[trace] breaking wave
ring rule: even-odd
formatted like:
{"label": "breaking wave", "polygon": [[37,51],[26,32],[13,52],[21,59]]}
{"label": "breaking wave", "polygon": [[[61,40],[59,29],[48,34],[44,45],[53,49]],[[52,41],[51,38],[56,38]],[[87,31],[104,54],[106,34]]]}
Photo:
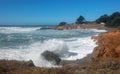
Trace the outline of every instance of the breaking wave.
{"label": "breaking wave", "polygon": [[21,33],[28,32],[35,31],[41,28],[42,27],[0,27],[0,33],[5,33],[9,34],[10,33]]}
{"label": "breaking wave", "polygon": [[[53,65],[49,62],[44,59],[41,55],[41,53],[42,53],[47,50],[48,50],[55,53],[60,55],[62,59],[71,60],[79,59],[84,57],[88,54],[91,53],[95,45],[93,41],[88,38],[86,38],[86,40],[81,39],[77,39],[74,41],[69,42],[65,42],[62,40],[53,39],[51,40],[52,39],[42,42],[44,43],[37,42],[30,45],[27,48],[19,47],[19,49],[6,49],[0,50],[0,59],[9,59],[24,60],[31,60],[29,59],[34,60],[32,61],[36,64],[35,65],[39,66],[48,67],[55,66]],[[91,42],[91,44],[88,43]]]}
{"label": "breaking wave", "polygon": [[[0,27],[0,33],[3,33],[1,34],[0,35],[0,59],[18,60],[23,60],[27,61],[29,60],[33,60],[33,61],[36,66],[45,67],[53,67],[57,65],[54,65],[50,62],[44,59],[41,55],[43,52],[47,50],[55,53],[59,55],[61,59],[68,60],[73,60],[80,59],[84,57],[88,54],[92,52],[94,47],[97,45],[95,43],[91,38],[92,35],[96,35],[100,33],[101,32],[105,32],[105,30],[67,30],[62,31],[50,30],[46,31],[42,30],[43,31],[38,31],[36,32],[37,29],[40,29],[40,27],[32,27],[28,28],[16,27]],[[28,45],[27,42],[23,44],[23,42],[27,41],[28,39]],[[29,33],[30,34],[22,34],[26,32]],[[35,31],[34,33],[30,33],[28,32]],[[17,35],[15,34],[10,34],[13,33],[17,33]],[[12,35],[12,38],[8,36]],[[14,44],[15,45],[10,45],[10,44]],[[44,36],[44,41],[43,39]],[[9,48],[8,46],[9,44]],[[9,40],[6,40],[7,39]],[[19,45],[20,44],[22,45]]]}

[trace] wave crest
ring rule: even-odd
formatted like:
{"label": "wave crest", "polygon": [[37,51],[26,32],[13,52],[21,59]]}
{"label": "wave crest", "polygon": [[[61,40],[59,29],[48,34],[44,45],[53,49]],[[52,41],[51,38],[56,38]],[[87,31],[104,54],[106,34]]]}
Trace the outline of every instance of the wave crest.
{"label": "wave crest", "polygon": [[42,27],[0,27],[0,33],[22,33],[20,32],[24,33],[22,32],[28,32],[37,30],[41,28]]}

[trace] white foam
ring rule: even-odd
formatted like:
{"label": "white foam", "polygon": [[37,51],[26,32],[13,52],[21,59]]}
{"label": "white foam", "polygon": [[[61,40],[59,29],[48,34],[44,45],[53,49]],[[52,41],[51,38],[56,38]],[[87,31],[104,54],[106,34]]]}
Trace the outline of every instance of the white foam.
{"label": "white foam", "polygon": [[90,29],[91,31],[98,32],[107,32],[107,30],[102,30],[94,29]]}
{"label": "white foam", "polygon": [[[90,38],[92,37],[86,37],[82,38],[80,37],[76,37],[76,38],[56,39],[52,39],[46,40],[42,43],[38,41],[39,42],[30,43],[32,44],[26,47],[27,48],[19,47],[19,49],[8,49],[10,48],[4,49],[0,49],[0,59],[8,59],[23,60],[27,60],[25,61],[32,59],[30,60],[34,60],[33,61],[36,66],[45,67],[52,67],[56,66],[51,63],[45,60],[41,55],[41,53],[42,53],[47,50],[50,51],[51,51],[60,55],[62,59],[69,60],[73,60],[80,59],[84,57],[88,54],[92,52],[94,47],[96,46],[95,42]],[[74,55],[70,53],[77,53],[77,55]],[[97,30],[92,30],[95,31]]]}
{"label": "white foam", "polygon": [[27,58],[34,60],[35,65],[40,66],[50,67],[51,65],[53,68],[54,64],[53,66],[52,63],[49,62],[42,58],[41,53],[42,53],[47,50],[50,51],[54,52],[54,53],[58,54],[62,57],[68,56],[66,55],[69,54],[68,50],[67,46],[68,47],[64,42],[65,41],[60,40],[52,39],[48,40],[43,42],[45,43],[40,43],[38,42],[33,44],[29,47],[30,51],[33,51],[31,52],[27,55]]}
{"label": "white foam", "polygon": [[41,28],[42,27],[25,27],[27,28],[23,27],[0,27],[0,33],[5,33],[9,34],[10,33],[18,33],[23,32],[21,33],[25,32],[29,32],[34,31]]}
{"label": "white foam", "polygon": [[68,45],[70,48],[70,50],[68,51],[73,52],[78,54],[75,56],[71,56],[67,58],[64,58],[68,60],[73,60],[80,59],[86,56],[88,56],[86,55],[92,53],[92,52],[94,48],[95,46],[96,48],[96,46],[95,42],[90,38],[92,37],[88,37],[84,38],[79,38],[76,40],[68,43]]}
{"label": "white foam", "polygon": [[[31,60],[29,59],[33,60],[33,61],[36,66],[45,67],[53,67],[55,66],[51,63],[45,60],[41,55],[42,52],[47,51],[45,50],[51,51],[60,55],[62,59],[70,60],[74,60],[79,59],[84,57],[88,54],[92,52],[92,51],[95,46],[94,42],[89,38],[91,37],[86,37],[88,38],[76,38],[72,40],[74,41],[66,42],[62,40],[54,39],[50,39],[43,42],[44,43],[37,42],[30,45],[29,46],[28,48],[24,48],[20,47],[19,49],[14,49],[0,50],[0,59],[8,59],[23,60]],[[70,55],[72,51],[72,53],[77,53],[77,55]]]}

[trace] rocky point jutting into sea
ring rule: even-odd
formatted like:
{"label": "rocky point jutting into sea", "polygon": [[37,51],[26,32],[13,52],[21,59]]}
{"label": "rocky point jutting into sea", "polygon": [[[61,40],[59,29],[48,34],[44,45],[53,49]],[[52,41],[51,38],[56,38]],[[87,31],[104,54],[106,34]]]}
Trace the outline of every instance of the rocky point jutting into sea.
{"label": "rocky point jutting into sea", "polygon": [[64,25],[60,26],[60,25],[57,26],[52,29],[59,30],[65,30],[78,29],[107,29],[107,27],[105,27],[105,24],[99,24],[95,22],[92,22],[83,24],[78,24]]}
{"label": "rocky point jutting into sea", "polygon": [[[15,73],[20,74],[119,74],[120,72],[120,31],[119,29],[115,29],[117,30],[114,30],[104,33],[99,34],[97,37],[92,37],[95,39],[98,46],[94,48],[94,50],[90,57],[87,57],[90,59],[85,61],[87,61],[87,62],[83,64],[77,63],[78,64],[74,63],[67,64],[62,67],[52,68],[42,68],[34,66],[33,62],[31,61],[28,62],[11,60],[1,60],[0,63],[0,73],[3,74],[17,74]],[[77,60],[80,61],[82,60]]]}

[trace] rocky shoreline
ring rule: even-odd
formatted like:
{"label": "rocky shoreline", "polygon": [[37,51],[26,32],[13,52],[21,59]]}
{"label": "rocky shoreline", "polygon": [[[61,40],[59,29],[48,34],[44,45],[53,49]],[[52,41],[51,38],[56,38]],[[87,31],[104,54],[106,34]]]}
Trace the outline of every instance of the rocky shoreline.
{"label": "rocky shoreline", "polygon": [[78,29],[107,29],[109,28],[105,27],[105,24],[101,24],[93,23],[90,23],[86,24],[75,24],[69,25],[57,26],[52,29],[59,30],[65,30]]}
{"label": "rocky shoreline", "polygon": [[111,31],[112,28],[105,27],[105,24],[92,23],[89,23],[85,24],[76,24],[64,25],[60,25],[52,27],[45,27],[38,29],[41,30],[46,30],[50,29],[57,30],[66,30],[79,29],[96,29],[105,30],[109,30],[110,29]]}
{"label": "rocky shoreline", "polygon": [[91,37],[96,40],[98,41],[96,42],[98,46],[94,48],[94,50],[92,54],[90,54],[86,57],[82,59],[76,60],[66,61],[68,60],[62,60],[61,63],[63,66],[63,67],[54,68],[50,68],[36,67],[32,61],[33,60],[28,61],[24,61],[8,60],[0,60],[0,74],[119,74],[120,72],[120,29],[114,29],[116,30],[107,31],[109,32],[99,34],[97,37]]}

